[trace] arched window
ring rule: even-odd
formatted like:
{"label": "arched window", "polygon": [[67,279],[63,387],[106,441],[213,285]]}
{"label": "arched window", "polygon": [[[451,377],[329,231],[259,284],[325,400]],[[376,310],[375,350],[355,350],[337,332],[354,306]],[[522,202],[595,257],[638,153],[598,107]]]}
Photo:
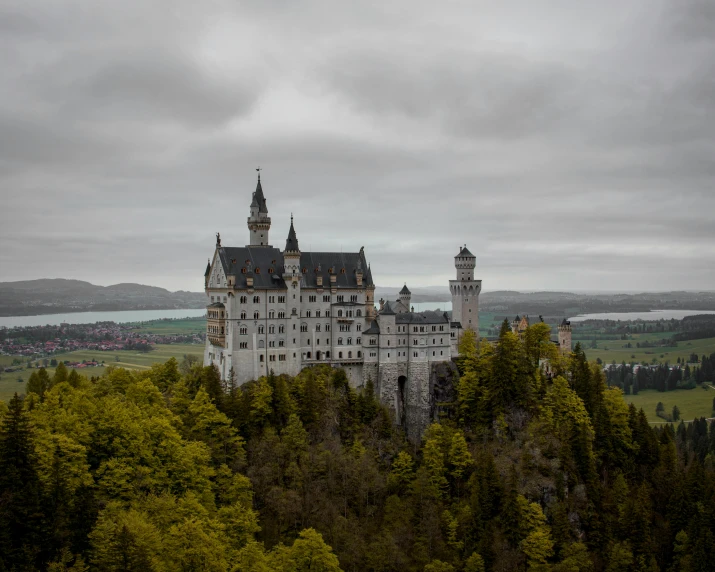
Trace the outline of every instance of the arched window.
{"label": "arched window", "polygon": [[259,340],[259,341],[258,345],[259,349],[263,349],[265,346],[265,344],[263,340]]}
{"label": "arched window", "polygon": [[357,353],[357,357],[360,358],[362,357],[362,355],[361,351],[358,351]]}
{"label": "arched window", "polygon": [[240,299],[240,303],[242,304],[246,304],[247,302],[247,296],[241,296]]}
{"label": "arched window", "polygon": [[360,309],[356,310],[356,315],[357,317],[361,317],[362,315],[362,313]]}
{"label": "arched window", "polygon": [[270,319],[274,319],[275,317],[275,311],[271,310],[270,312],[269,310],[269,317]]}
{"label": "arched window", "polygon": [[311,359],[311,352],[307,352],[306,357],[308,358],[306,359]]}
{"label": "arched window", "polygon": [[279,333],[284,333],[285,331],[285,327],[284,325],[280,325],[279,328]]}
{"label": "arched window", "polygon": [[257,311],[255,312],[254,313],[253,318],[255,319],[259,319],[259,312]]}
{"label": "arched window", "polygon": [[308,310],[306,312],[306,317],[310,317],[309,318],[311,317],[311,312],[312,311]]}
{"label": "arched window", "polygon": [[352,345],[352,339],[353,338],[349,337],[347,339],[347,345]]}
{"label": "arched window", "polygon": [[352,351],[348,351],[348,358],[352,358]]}
{"label": "arched window", "polygon": [[343,357],[343,352],[339,352],[339,359],[342,359]]}
{"label": "arched window", "polygon": [[339,337],[337,343],[339,345],[343,345],[343,338],[341,337]]}
{"label": "arched window", "polygon": [[247,335],[247,327],[245,326],[241,326],[240,325],[239,330],[240,335]]}
{"label": "arched window", "polygon": [[258,334],[264,334],[264,326],[262,325],[261,324],[258,328]]}
{"label": "arched window", "polygon": [[390,333],[390,327],[387,327],[387,333]]}
{"label": "arched window", "polygon": [[253,303],[260,303],[260,296],[254,296],[253,299]]}
{"label": "arched window", "polygon": [[269,328],[269,334],[274,334],[275,332],[275,327],[274,325],[270,325]]}
{"label": "arched window", "polygon": [[244,320],[246,319],[246,315],[247,315],[245,311],[242,311],[240,315],[240,319]]}
{"label": "arched window", "polygon": [[331,352],[327,351],[325,353],[325,359],[330,359],[330,353]]}
{"label": "arched window", "polygon": [[342,310],[338,310],[338,317],[342,317]]}
{"label": "arched window", "polygon": [[320,324],[316,324],[315,329],[316,332],[320,332],[321,330],[321,326]]}

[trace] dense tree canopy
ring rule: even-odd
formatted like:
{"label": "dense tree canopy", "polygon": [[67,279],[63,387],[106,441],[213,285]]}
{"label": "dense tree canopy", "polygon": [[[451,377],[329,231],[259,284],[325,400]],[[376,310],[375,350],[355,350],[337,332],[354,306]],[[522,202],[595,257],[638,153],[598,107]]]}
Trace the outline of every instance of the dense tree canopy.
{"label": "dense tree canopy", "polygon": [[625,404],[620,389],[608,387],[600,369],[589,364],[579,346],[570,356],[560,356],[538,323],[520,337],[505,327],[496,343],[476,340],[469,332],[462,340],[456,402],[426,431],[419,445],[408,443],[388,410],[376,401],[372,380],[358,391],[350,386],[344,371],[324,366],[308,368],[295,377],[270,375],[237,388],[231,379],[223,382],[215,369],[173,360],[140,373],[110,368],[103,377],[89,380],[66,370],[50,378],[42,369],[33,374],[27,395],[0,407],[0,570],[105,571],[426,571],[485,572],[495,570],[613,571],[670,570],[701,572],[715,567],[715,423],[704,420],[652,429],[643,412]]}

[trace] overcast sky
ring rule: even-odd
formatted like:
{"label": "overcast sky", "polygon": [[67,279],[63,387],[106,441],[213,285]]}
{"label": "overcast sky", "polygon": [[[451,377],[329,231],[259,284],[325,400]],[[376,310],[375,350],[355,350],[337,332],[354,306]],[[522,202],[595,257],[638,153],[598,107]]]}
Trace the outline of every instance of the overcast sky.
{"label": "overcast sky", "polygon": [[439,285],[451,278],[458,245],[466,243],[477,258],[477,274],[485,289],[614,290],[715,289],[715,4],[712,0],[572,1],[449,1],[151,0],[0,0],[0,281],[51,277],[78,278],[98,284],[137,282],[177,289],[202,290],[204,268],[220,231],[225,246],[247,244],[246,220],[259,164],[272,222],[271,244],[284,248],[292,210],[301,249],[357,251],[363,245],[377,285]]}

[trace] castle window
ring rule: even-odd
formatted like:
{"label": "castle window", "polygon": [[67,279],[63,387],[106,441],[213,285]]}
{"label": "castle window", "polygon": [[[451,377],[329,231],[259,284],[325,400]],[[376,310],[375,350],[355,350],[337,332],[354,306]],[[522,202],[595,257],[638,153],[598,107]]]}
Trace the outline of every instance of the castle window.
{"label": "castle window", "polygon": [[260,303],[260,296],[254,296],[253,299],[253,303]]}
{"label": "castle window", "polygon": [[326,339],[325,342],[326,345],[330,345],[330,340],[328,339]]}
{"label": "castle window", "polygon": [[264,326],[262,325],[261,324],[258,328],[258,334],[264,334]]}
{"label": "castle window", "polygon": [[344,296],[342,295],[338,295],[337,298],[337,302],[343,302],[344,300]]}
{"label": "castle window", "polygon": [[361,317],[362,315],[362,313],[360,309],[356,310],[356,315],[357,317]]}
{"label": "castle window", "polygon": [[325,359],[330,359],[330,353],[331,352],[327,351],[325,353]]}
{"label": "castle window", "polygon": [[254,313],[253,318],[255,319],[259,319],[259,312],[257,311],[255,312]]}
{"label": "castle window", "polygon": [[343,355],[343,352],[339,352],[339,359],[342,359]]}
{"label": "castle window", "polygon": [[356,340],[356,344],[359,345],[361,345],[361,339],[359,336]]}
{"label": "castle window", "polygon": [[247,296],[241,296],[240,299],[240,303],[242,304],[246,304],[247,302]]}
{"label": "castle window", "polygon": [[319,317],[321,316],[321,312],[320,310],[316,310],[316,317],[320,318]]}
{"label": "castle window", "polygon": [[278,296],[278,303],[285,303],[286,299],[286,297],[284,296]]}
{"label": "castle window", "polygon": [[347,345],[352,345],[352,339],[353,338],[349,337],[347,339]]}
{"label": "castle window", "polygon": [[269,347],[275,347],[275,341],[271,340],[270,342],[269,340]]}
{"label": "castle window", "polygon": [[348,358],[352,358],[352,351],[348,351]]}
{"label": "castle window", "polygon": [[240,342],[240,349],[247,349],[248,347],[248,343],[246,342]]}
{"label": "castle window", "polygon": [[279,325],[279,330],[278,328],[279,333],[284,333],[285,331],[285,326],[283,325]]}
{"label": "castle window", "polygon": [[440,355],[442,356],[443,355],[443,351],[440,351]]}
{"label": "castle window", "polygon": [[270,319],[274,319],[275,317],[275,311],[271,310],[270,312],[269,310],[269,317]]}
{"label": "castle window", "polygon": [[269,357],[269,361],[273,361],[272,362],[276,361],[275,359],[275,355],[270,355]]}
{"label": "castle window", "polygon": [[433,345],[437,344],[436,343],[436,341],[434,338],[433,340]]}
{"label": "castle window", "polygon": [[279,340],[278,345],[280,347],[284,347],[284,342],[285,344],[284,340],[280,339],[282,340]]}
{"label": "castle window", "polygon": [[343,345],[343,338],[341,337],[339,337],[337,341],[338,346],[339,345]]}
{"label": "castle window", "polygon": [[311,312],[312,311],[308,310],[306,312],[306,317],[310,318],[311,316]]}
{"label": "castle window", "polygon": [[341,274],[345,274],[345,268],[341,268]]}
{"label": "castle window", "polygon": [[321,326],[320,324],[316,324],[315,329],[316,332],[320,332],[321,330]]}
{"label": "castle window", "polygon": [[387,340],[387,346],[390,346],[390,340]]}
{"label": "castle window", "polygon": [[357,353],[357,357],[360,358],[362,357],[362,355],[361,351],[358,351]]}
{"label": "castle window", "polygon": [[342,310],[338,310],[338,317],[342,317]]}
{"label": "castle window", "polygon": [[247,327],[243,326],[242,325],[239,329],[239,334],[242,335],[247,335]]}
{"label": "castle window", "polygon": [[256,267],[254,272],[256,273],[254,274],[260,274],[260,268],[258,267]]}
{"label": "castle window", "polygon": [[330,302],[330,295],[323,295],[323,302]]}
{"label": "castle window", "polygon": [[328,332],[330,331],[330,324],[325,324],[325,331]]}
{"label": "castle window", "polygon": [[361,331],[361,324],[356,324],[356,331],[359,332]]}
{"label": "castle window", "polygon": [[330,317],[330,312],[331,311],[327,310],[325,312],[325,317]]}
{"label": "castle window", "polygon": [[357,302],[358,300],[358,296],[356,295],[351,295],[351,302]]}
{"label": "castle window", "polygon": [[265,347],[265,343],[264,340],[259,340],[259,341],[258,345],[259,349],[263,349]]}
{"label": "castle window", "polygon": [[308,331],[308,327],[307,324],[301,324],[301,328],[300,331],[302,332],[306,332]]}
{"label": "castle window", "polygon": [[269,296],[268,298],[268,302],[271,303],[275,303],[275,296]]}
{"label": "castle window", "polygon": [[270,325],[269,328],[269,334],[274,334],[275,332],[275,327],[274,325]]}
{"label": "castle window", "polygon": [[261,363],[264,362],[264,355],[261,354],[259,357],[259,360]]}
{"label": "castle window", "polygon": [[278,313],[278,318],[280,319],[284,319],[285,317],[285,312],[281,311],[279,312]]}
{"label": "castle window", "polygon": [[279,361],[286,361],[286,358],[285,354],[280,354],[279,357]]}
{"label": "castle window", "polygon": [[371,338],[370,341],[370,345],[376,345],[376,340],[375,338]]}
{"label": "castle window", "polygon": [[443,338],[440,338],[440,345],[444,344],[443,343]]}
{"label": "castle window", "polygon": [[305,274],[307,273],[307,268],[303,267],[302,269],[302,273]]}
{"label": "castle window", "polygon": [[436,354],[435,351],[433,351],[432,354],[433,358]]}
{"label": "castle window", "polygon": [[314,295],[310,295],[309,298],[309,302],[316,302],[316,296]]}
{"label": "castle window", "polygon": [[241,270],[242,274],[246,274],[247,270],[244,266]]}

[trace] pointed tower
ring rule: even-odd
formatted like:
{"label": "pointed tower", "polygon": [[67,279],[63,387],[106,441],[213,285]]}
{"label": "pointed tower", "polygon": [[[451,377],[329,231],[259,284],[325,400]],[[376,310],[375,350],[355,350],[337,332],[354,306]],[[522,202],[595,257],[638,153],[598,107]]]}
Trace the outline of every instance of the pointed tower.
{"label": "pointed tower", "polygon": [[249,246],[270,246],[269,239],[269,232],[271,224],[271,220],[268,216],[268,212],[265,198],[262,190],[261,179],[259,170],[257,185],[255,192],[253,193],[252,200],[250,207],[250,215],[247,221],[250,237]]}
{"label": "pointed tower", "polygon": [[205,288],[207,288],[211,271],[211,263],[210,258],[207,263],[207,265],[204,276],[205,280]]}
{"label": "pointed tower", "polygon": [[405,282],[403,287],[399,293],[399,301],[403,304],[406,309],[406,312],[410,312],[411,300],[411,292],[407,287]]}
{"label": "pointed tower", "polygon": [[558,327],[558,338],[559,348],[562,354],[567,354],[571,352],[572,348],[572,331],[570,322],[564,318],[562,322]]}
{"label": "pointed tower", "polygon": [[478,335],[478,297],[481,290],[481,280],[474,280],[474,271],[476,264],[476,257],[464,245],[455,257],[456,280],[450,280],[450,289],[452,296],[452,322],[460,322],[462,329],[472,329]]}

